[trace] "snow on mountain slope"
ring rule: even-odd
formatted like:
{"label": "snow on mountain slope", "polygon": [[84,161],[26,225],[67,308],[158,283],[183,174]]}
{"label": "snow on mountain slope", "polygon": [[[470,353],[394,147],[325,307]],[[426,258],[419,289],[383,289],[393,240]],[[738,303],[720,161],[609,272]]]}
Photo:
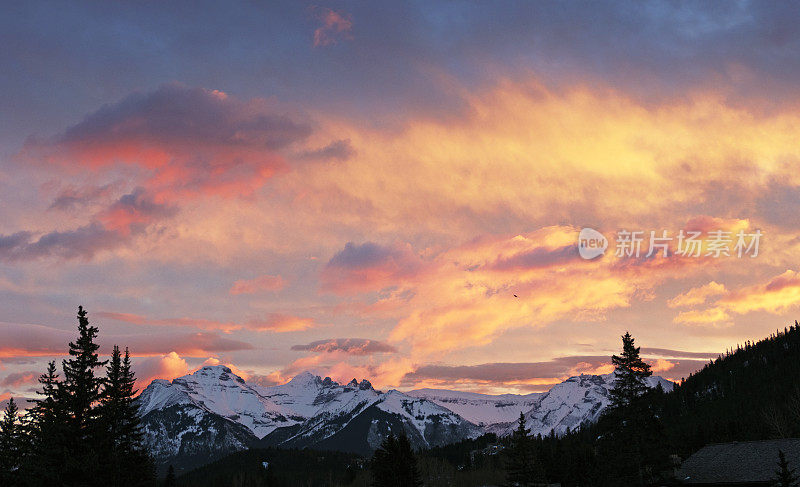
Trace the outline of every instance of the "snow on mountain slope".
{"label": "snow on mountain slope", "polygon": [[[551,430],[561,434],[588,421],[595,421],[609,403],[609,392],[613,387],[614,374],[602,376],[583,375],[572,377],[543,394],[515,395],[511,394],[495,396],[455,391],[425,389],[404,393],[394,390],[386,392],[376,391],[366,379],[342,384],[306,372],[281,385],[269,387],[251,386],[225,366],[205,366],[191,374],[170,381],[154,380],[137,399],[149,448],[163,459],[198,459],[248,447],[252,445],[332,449],[368,454],[390,433],[405,432],[416,448],[447,444],[489,432],[508,434],[513,430],[515,418],[524,411],[533,434],[548,434]],[[673,384],[659,377],[651,377],[648,382],[652,387],[659,383],[669,391]]]}
{"label": "snow on mountain slope", "polygon": [[320,401],[320,407],[317,414],[301,425],[277,430],[265,438],[264,446],[277,446],[299,448],[333,449],[368,454],[378,446],[388,434],[404,431],[415,448],[424,448],[456,442],[466,438],[475,438],[484,432],[481,428],[465,420],[450,410],[423,398],[415,398],[393,389],[385,393],[375,391],[365,380],[360,383],[353,381],[343,386],[333,383],[340,391],[333,391]]}
{"label": "snow on mountain slope", "polygon": [[425,398],[413,397],[392,389],[385,394],[375,406],[388,413],[401,416],[423,434],[424,439],[428,440],[427,428],[433,423],[445,428],[457,428],[468,422],[461,416],[449,409],[441,406]]}
{"label": "snow on mountain slope", "polygon": [[317,394],[309,404],[305,401],[298,401],[293,405],[310,412],[308,419],[296,428],[293,433],[283,442],[305,446],[328,437],[345,427],[355,417],[361,412],[380,400],[382,393],[374,390],[369,382],[365,381],[358,383],[355,379],[346,385],[341,385],[328,379],[318,381],[322,384]]}
{"label": "snow on mountain slope", "polygon": [[468,421],[481,426],[514,421],[518,418],[520,413],[529,411],[543,393],[535,393],[524,395],[511,394],[493,395],[437,389],[418,389],[407,393],[410,397],[424,398],[450,410]]}
{"label": "snow on mountain slope", "polygon": [[177,378],[170,382],[163,380],[155,380],[143,391],[139,398],[140,412],[143,416],[156,409],[163,409],[176,404],[191,404],[245,426],[260,438],[279,427],[297,423],[306,419],[284,415],[285,409],[260,394],[227,367],[219,365],[202,367],[192,374]]}
{"label": "snow on mountain slope", "polygon": [[[585,422],[593,422],[597,420],[603,411],[610,403],[610,392],[613,388],[615,375],[612,373],[604,375],[583,375],[572,377],[561,383],[556,385],[538,399],[531,410],[526,413],[527,426],[531,429],[531,433],[546,435],[553,431],[558,435],[564,434],[568,429],[573,430]],[[673,383],[657,376],[647,378],[648,387],[655,387],[659,383],[665,391],[670,391],[674,387]],[[486,430],[501,434],[509,434],[515,428],[515,422],[491,425]]]}

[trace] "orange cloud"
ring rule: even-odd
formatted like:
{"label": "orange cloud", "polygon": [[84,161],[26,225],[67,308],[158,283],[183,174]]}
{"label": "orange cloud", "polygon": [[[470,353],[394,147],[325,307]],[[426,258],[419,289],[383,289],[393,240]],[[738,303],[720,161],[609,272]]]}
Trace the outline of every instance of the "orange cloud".
{"label": "orange cloud", "polygon": [[272,313],[264,320],[252,320],[246,323],[246,328],[259,331],[285,332],[303,331],[317,326],[312,318],[302,318],[295,316],[278,313]]}
{"label": "orange cloud", "polygon": [[707,298],[724,294],[727,290],[725,286],[714,281],[712,281],[707,284],[700,287],[693,288],[675,297],[668,301],[668,305],[671,307],[683,307],[692,306],[705,303]]}
{"label": "orange cloud", "polygon": [[390,341],[410,343],[414,354],[428,355],[444,351],[487,345],[503,332],[517,328],[540,327],[558,320],[601,320],[609,310],[628,307],[635,298],[646,298],[655,284],[670,276],[680,275],[692,264],[664,259],[641,260],[635,263],[609,255],[593,261],[585,261],[577,256],[577,229],[570,227],[548,227],[524,235],[487,237],[444,251],[431,260],[428,271],[407,283],[409,299],[398,306],[399,322],[390,335]]}
{"label": "orange cloud", "polygon": [[729,320],[733,314],[745,314],[756,311],[762,311],[774,314],[779,314],[787,312],[800,306],[800,274],[792,270],[787,270],[766,283],[743,287],[739,289],[725,292],[715,303],[706,309],[685,311],[678,314],[675,318],[676,323],[699,325],[709,325],[722,326],[730,324]]}
{"label": "orange cloud", "polygon": [[140,361],[136,361],[133,366],[137,381],[137,385],[140,389],[146,386],[155,379],[163,379],[170,380],[185,375],[189,372],[188,366],[186,360],[179,356],[176,352],[173,351],[165,355],[161,356],[150,357]]}
{"label": "orange cloud", "polygon": [[272,313],[264,319],[253,319],[242,322],[236,322],[218,321],[200,318],[178,318],[156,319],[148,318],[144,316],[130,313],[123,313],[103,311],[96,313],[99,317],[133,324],[153,326],[178,327],[191,327],[209,330],[220,330],[227,333],[238,330],[247,329],[257,331],[285,332],[306,330],[315,326],[314,320],[310,318],[304,318],[278,313]]}
{"label": "orange cloud", "polygon": [[229,292],[233,295],[246,294],[255,294],[264,291],[279,291],[285,287],[285,280],[280,276],[265,275],[247,280],[238,280],[234,283]]}

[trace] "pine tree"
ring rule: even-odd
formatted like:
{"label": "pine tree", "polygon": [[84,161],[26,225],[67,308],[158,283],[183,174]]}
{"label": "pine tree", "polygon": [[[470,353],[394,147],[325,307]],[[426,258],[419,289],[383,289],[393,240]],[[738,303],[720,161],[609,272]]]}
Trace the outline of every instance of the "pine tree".
{"label": "pine tree", "polygon": [[611,408],[623,408],[630,405],[648,390],[645,379],[653,374],[649,365],[640,358],[640,348],[634,346],[634,339],[628,331],[622,337],[623,347],[622,356],[612,355],[612,363],[615,367],[616,377],[614,383],[614,387],[610,392]]}
{"label": "pine tree", "polygon": [[38,480],[38,485],[59,485],[63,484],[61,476],[66,464],[65,453],[69,448],[66,433],[66,418],[63,406],[64,401],[62,396],[55,362],[51,360],[45,373],[40,376],[38,380],[42,390],[37,392],[42,398],[34,400],[35,405],[27,411],[28,432],[31,450],[25,466],[25,475],[30,478]]}
{"label": "pine tree", "polygon": [[134,402],[135,390],[135,378],[131,368],[129,352],[127,348],[123,359],[119,347],[115,345],[107,370],[105,385],[98,409],[102,429],[101,437],[105,442],[102,451],[102,462],[108,467],[105,471],[108,485],[135,485],[152,481],[152,469],[147,455],[143,450],[141,444],[143,435],[140,426],[140,422]]}
{"label": "pine tree", "polygon": [[375,452],[371,463],[373,479],[372,487],[417,487],[422,486],[421,476],[418,467],[416,458],[406,435],[402,434],[398,437],[390,434]]}
{"label": "pine tree", "polygon": [[100,436],[101,432],[97,419],[97,404],[101,398],[101,387],[105,379],[95,376],[95,368],[105,365],[106,361],[99,361],[97,352],[100,346],[94,342],[99,329],[90,325],[84,309],[80,305],[77,314],[79,335],[76,341],[69,344],[69,354],[72,358],[63,361],[64,380],[61,386],[60,398],[64,403],[67,420],[66,433],[71,444],[67,454],[64,476],[68,485],[93,485],[101,478],[99,466],[99,450],[104,441]]}
{"label": "pine tree", "polygon": [[4,410],[2,421],[0,423],[0,485],[16,485],[21,464],[22,448],[22,441],[23,439],[19,422],[19,414],[17,404],[12,397]]}
{"label": "pine tree", "polygon": [[796,487],[798,478],[795,474],[795,470],[790,468],[783,451],[779,450],[778,454],[779,458],[778,465],[778,469],[776,472],[776,478],[773,484],[776,487]]}
{"label": "pine tree", "polygon": [[518,426],[514,431],[511,437],[511,442],[507,452],[508,457],[506,464],[506,485],[510,487],[527,487],[537,485],[543,481],[543,474],[536,460],[533,448],[533,443],[529,434],[530,430],[526,428],[526,421],[523,413],[520,413],[520,417],[518,421]]}
{"label": "pine tree", "polygon": [[615,367],[616,377],[613,388],[610,392],[611,405],[597,426],[603,430],[601,444],[602,465],[610,477],[624,485],[645,485],[656,480],[669,461],[665,446],[663,426],[653,409],[656,402],[663,400],[663,389],[650,392],[645,379],[652,375],[650,368],[640,357],[640,348],[634,346],[634,338],[627,332],[622,337],[623,347],[622,354],[612,356],[612,362]]}

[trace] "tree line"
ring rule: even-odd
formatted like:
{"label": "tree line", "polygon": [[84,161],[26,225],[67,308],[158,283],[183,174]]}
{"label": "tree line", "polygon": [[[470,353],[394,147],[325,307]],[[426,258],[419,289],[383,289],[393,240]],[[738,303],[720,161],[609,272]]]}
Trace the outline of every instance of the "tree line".
{"label": "tree line", "polygon": [[32,407],[21,414],[14,399],[9,401],[0,424],[0,485],[19,486],[129,486],[152,485],[156,479],[153,465],[143,446],[143,436],[134,399],[137,392],[128,349],[123,352],[115,345],[109,360],[101,361],[98,354],[99,346],[96,342],[98,328],[90,325],[86,311],[78,306],[78,337],[69,344],[69,358],[62,361],[60,375],[55,361],[50,362],[46,370],[38,379],[40,389]]}

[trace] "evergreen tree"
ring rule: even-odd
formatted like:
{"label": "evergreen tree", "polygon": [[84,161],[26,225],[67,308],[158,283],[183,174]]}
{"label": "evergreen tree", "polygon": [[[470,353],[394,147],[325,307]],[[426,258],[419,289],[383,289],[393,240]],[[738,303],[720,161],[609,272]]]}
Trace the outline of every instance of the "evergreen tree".
{"label": "evergreen tree", "polygon": [[533,441],[529,434],[530,430],[526,428],[526,421],[523,413],[520,413],[517,427],[511,436],[511,440],[510,445],[507,451],[508,458],[506,464],[506,485],[510,487],[527,487],[537,485],[544,481],[544,476],[536,460],[533,448]]}
{"label": "evergreen tree", "polygon": [[776,487],[796,487],[798,478],[795,474],[795,469],[790,469],[784,453],[781,449],[778,453],[779,458],[778,465],[778,469],[776,472],[776,478],[773,484]]}
{"label": "evergreen tree", "polygon": [[101,398],[101,387],[105,379],[95,376],[95,368],[105,365],[106,361],[100,361],[97,352],[100,346],[94,342],[99,329],[90,325],[84,309],[80,305],[77,314],[79,335],[76,341],[69,344],[69,354],[72,358],[63,361],[64,380],[61,385],[60,399],[64,404],[67,419],[66,432],[70,442],[64,473],[64,477],[68,485],[93,485],[101,478],[99,464],[99,450],[104,441],[97,420],[97,405]]}
{"label": "evergreen tree", "polygon": [[21,459],[23,452],[23,438],[19,421],[19,416],[17,404],[12,397],[4,410],[4,414],[0,426],[0,485],[16,485],[18,481],[19,471],[21,464]]}
{"label": "evergreen tree", "polygon": [[65,454],[69,447],[65,431],[66,421],[58,376],[55,363],[51,360],[45,373],[37,379],[43,390],[37,392],[42,398],[34,400],[35,405],[27,411],[28,431],[31,451],[25,466],[25,475],[31,479],[31,484],[38,485],[59,485],[63,484],[61,476],[66,463]]}
{"label": "evergreen tree", "polygon": [[127,348],[123,359],[119,347],[115,345],[108,365],[105,385],[98,409],[101,428],[101,437],[104,442],[102,450],[102,461],[108,467],[104,470],[107,480],[107,485],[136,485],[152,481],[152,469],[147,455],[141,448],[142,435],[137,409],[134,403],[134,397],[137,392],[134,388],[135,378],[130,366],[130,357]]}
{"label": "evergreen tree", "polygon": [[600,460],[606,478],[614,485],[644,485],[656,481],[668,464],[668,453],[665,448],[665,435],[663,427],[654,410],[655,404],[663,402],[663,388],[650,391],[645,379],[652,375],[650,368],[640,357],[640,349],[634,345],[634,338],[627,332],[622,337],[623,347],[622,354],[612,356],[612,362],[615,367],[616,377],[613,388],[610,392],[611,406],[598,423]]}
{"label": "evergreen tree", "polygon": [[648,389],[645,379],[653,374],[649,365],[640,358],[640,348],[634,346],[634,339],[628,331],[622,336],[623,348],[621,356],[612,355],[612,363],[615,367],[616,376],[611,394],[611,406],[615,408],[626,407],[630,405],[638,398],[644,394]]}
{"label": "evergreen tree", "polygon": [[373,479],[372,487],[417,487],[422,486],[421,476],[418,467],[416,458],[406,435],[402,434],[398,437],[390,434],[375,452],[371,463]]}

